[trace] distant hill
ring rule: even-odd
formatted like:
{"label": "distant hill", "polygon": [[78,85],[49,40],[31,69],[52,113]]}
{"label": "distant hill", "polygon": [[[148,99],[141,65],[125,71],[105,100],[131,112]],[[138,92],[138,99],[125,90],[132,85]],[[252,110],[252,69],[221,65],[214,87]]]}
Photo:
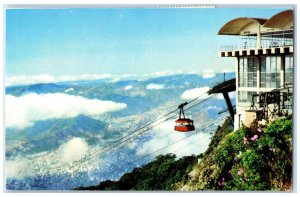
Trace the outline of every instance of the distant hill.
{"label": "distant hill", "polygon": [[8,146],[9,144],[19,140],[24,142],[25,140],[26,143],[19,147],[12,150],[7,150],[5,154],[10,155],[19,151],[26,151],[26,153],[33,153],[52,150],[57,148],[63,143],[74,137],[80,137],[85,139],[90,145],[97,143],[100,139],[107,138],[108,133],[106,131],[108,126],[104,122],[97,120],[91,118],[83,115],[80,115],[74,118],[62,119],[52,119],[41,121],[37,121],[32,127],[21,129],[7,129],[6,136]]}
{"label": "distant hill", "polygon": [[52,83],[41,83],[39,84],[28,85],[22,86],[17,86],[7,87],[5,91],[6,91],[6,94],[10,94],[16,96],[21,96],[30,93],[39,93],[37,94],[53,93],[62,92],[68,89],[70,87],[66,85],[59,85]]}

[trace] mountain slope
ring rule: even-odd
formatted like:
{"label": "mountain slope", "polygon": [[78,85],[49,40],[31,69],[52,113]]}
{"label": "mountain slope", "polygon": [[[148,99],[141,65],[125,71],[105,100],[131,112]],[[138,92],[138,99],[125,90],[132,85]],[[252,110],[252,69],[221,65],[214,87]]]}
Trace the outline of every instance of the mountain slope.
{"label": "mountain slope", "polygon": [[[216,140],[212,140],[211,147],[204,155],[202,161],[194,167],[193,172],[194,176],[191,177],[188,183],[177,189],[186,190],[237,190],[241,191],[248,190],[291,190],[292,186],[291,182],[292,178],[292,122],[291,117],[284,119],[279,119],[269,124],[265,127],[259,126],[255,121],[249,129],[245,127],[233,132],[229,132],[225,130],[218,130],[219,136],[215,135]],[[220,133],[224,133],[220,140]],[[213,142],[220,141],[217,143]]]}
{"label": "mountain slope", "polygon": [[[195,155],[187,156],[177,159],[175,155],[171,154],[157,156],[155,160],[139,168],[135,168],[132,172],[124,174],[118,181],[114,181],[108,180],[102,182],[95,186],[85,187],[79,187],[75,190],[138,190],[142,191],[161,190],[177,190],[181,186],[187,183],[189,179],[190,173],[195,165],[197,164],[199,158],[203,158],[203,154],[196,156]],[[218,139],[214,139],[211,141],[220,141],[223,135],[226,135],[226,133],[230,132],[231,125],[229,119],[227,119],[221,128],[220,126],[214,136],[218,136]],[[216,144],[211,142],[208,151]]]}
{"label": "mountain slope", "polygon": [[155,160],[147,164],[140,168],[135,168],[132,172],[124,174],[118,181],[112,181],[108,180],[103,182],[96,186],[86,187],[80,187],[75,190],[137,190],[141,191],[160,190],[168,191],[170,190],[174,190],[177,182],[187,180],[188,176],[187,174],[191,169],[191,168],[197,161],[197,157],[193,155],[180,158],[181,159],[176,160],[176,156],[173,154],[169,154],[162,156],[164,155],[157,156]]}
{"label": "mountain slope", "polygon": [[[228,118],[222,126],[218,128],[213,137],[206,152],[197,156],[193,155],[176,160],[174,155],[169,154],[164,156],[160,155],[153,161],[139,168],[135,168],[132,172],[125,174],[117,181],[107,180],[96,186],[84,187],[75,188],[78,190],[140,190],[144,191],[157,190],[181,190],[185,191],[206,190],[236,190],[241,191],[248,190],[252,191],[255,190],[292,190],[292,122],[291,117],[284,119],[278,119],[264,127],[259,126],[255,121],[249,129],[245,127],[233,132]],[[198,157],[202,160],[198,163],[197,161]]]}
{"label": "mountain slope", "polygon": [[[86,139],[89,144],[93,144],[99,142],[100,138],[105,138],[110,133],[104,132],[107,130],[107,126],[104,122],[82,115],[80,115],[74,118],[62,119],[52,119],[41,121],[36,122],[33,126],[29,128],[19,129],[7,129],[6,134],[6,138],[7,144],[6,153],[8,156],[19,151],[31,153],[46,151],[52,150],[57,148],[57,147],[71,138],[76,137],[80,137]],[[23,142],[18,148],[10,149],[9,145],[18,140]]]}

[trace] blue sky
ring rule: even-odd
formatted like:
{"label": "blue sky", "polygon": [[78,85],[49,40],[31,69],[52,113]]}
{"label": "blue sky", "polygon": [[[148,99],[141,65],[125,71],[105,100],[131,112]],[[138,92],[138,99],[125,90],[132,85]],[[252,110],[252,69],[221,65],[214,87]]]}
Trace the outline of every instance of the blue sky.
{"label": "blue sky", "polygon": [[221,45],[230,44],[238,38],[227,36],[218,36],[217,31],[228,21],[237,17],[253,17],[268,18],[286,8],[242,8],[188,9],[144,9],[140,8],[130,9],[119,8],[111,9],[80,9],[6,9],[6,62],[5,71],[7,76],[24,75],[28,76],[45,74],[57,76],[57,75],[99,74],[107,73],[119,75],[126,74],[143,74],[164,71],[182,70],[188,72],[200,72],[205,69],[212,69],[219,72],[225,69],[234,69],[234,58],[218,58],[218,52]]}

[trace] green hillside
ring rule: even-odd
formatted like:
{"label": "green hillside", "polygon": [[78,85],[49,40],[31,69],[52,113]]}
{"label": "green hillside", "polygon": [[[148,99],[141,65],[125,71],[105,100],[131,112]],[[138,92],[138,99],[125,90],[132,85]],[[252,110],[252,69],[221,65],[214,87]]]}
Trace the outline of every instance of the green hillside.
{"label": "green hillside", "polygon": [[86,187],[81,187],[76,189],[81,190],[138,190],[142,191],[159,190],[176,190],[176,183],[180,181],[185,182],[188,178],[188,172],[192,170],[192,166],[196,164],[198,157],[192,156],[183,157],[177,160],[175,154],[159,155],[155,160],[147,164],[140,168],[135,168],[132,172],[125,174],[117,181],[112,181],[108,180],[103,182],[96,186]]}
{"label": "green hillside", "polygon": [[243,127],[236,131],[223,135],[228,132],[223,129],[219,130],[214,137],[208,150],[204,155],[202,161],[198,164],[194,166],[193,171],[194,176],[190,178],[187,184],[183,183],[176,189],[191,190],[236,190],[240,191],[247,190],[277,190],[284,191],[292,189],[292,117],[284,119],[278,119],[264,127],[260,126],[254,122],[250,128]]}
{"label": "green hillside", "polygon": [[[195,156],[189,156],[178,159],[172,154],[158,156],[155,160],[139,168],[135,168],[132,172],[125,174],[117,181],[105,181],[96,186],[76,188],[79,190],[137,190],[141,191],[160,190],[179,190],[183,191],[208,190],[292,190],[292,122],[291,117],[284,119],[279,119],[263,127],[254,122],[250,128],[244,127],[234,132],[231,130],[230,121],[226,120],[221,128],[219,127],[212,138],[208,148],[205,153]],[[199,158],[202,160],[198,163]]]}

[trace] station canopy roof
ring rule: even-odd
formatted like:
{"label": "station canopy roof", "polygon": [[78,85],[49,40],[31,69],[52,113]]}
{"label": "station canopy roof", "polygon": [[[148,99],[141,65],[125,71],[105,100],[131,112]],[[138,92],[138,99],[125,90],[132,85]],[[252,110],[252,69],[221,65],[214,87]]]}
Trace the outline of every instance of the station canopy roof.
{"label": "station canopy roof", "polygon": [[265,22],[264,27],[269,28],[277,28],[283,30],[292,29],[293,27],[293,19],[294,17],[293,10],[288,10],[281,12],[275,15]]}
{"label": "station canopy roof", "polygon": [[287,10],[282,12],[281,12],[273,16],[269,19],[259,18],[245,18],[247,17],[237,18],[232,20],[228,22],[219,30],[218,34],[221,35],[257,35],[258,30],[262,33],[266,33],[285,30],[292,30],[293,28],[293,20],[294,16],[293,14],[293,10]]}
{"label": "station canopy roof", "polygon": [[267,20],[268,19],[258,18],[237,18],[228,22],[219,30],[218,34],[221,35],[239,35],[248,34],[246,35],[256,34],[258,25],[263,25]]}

